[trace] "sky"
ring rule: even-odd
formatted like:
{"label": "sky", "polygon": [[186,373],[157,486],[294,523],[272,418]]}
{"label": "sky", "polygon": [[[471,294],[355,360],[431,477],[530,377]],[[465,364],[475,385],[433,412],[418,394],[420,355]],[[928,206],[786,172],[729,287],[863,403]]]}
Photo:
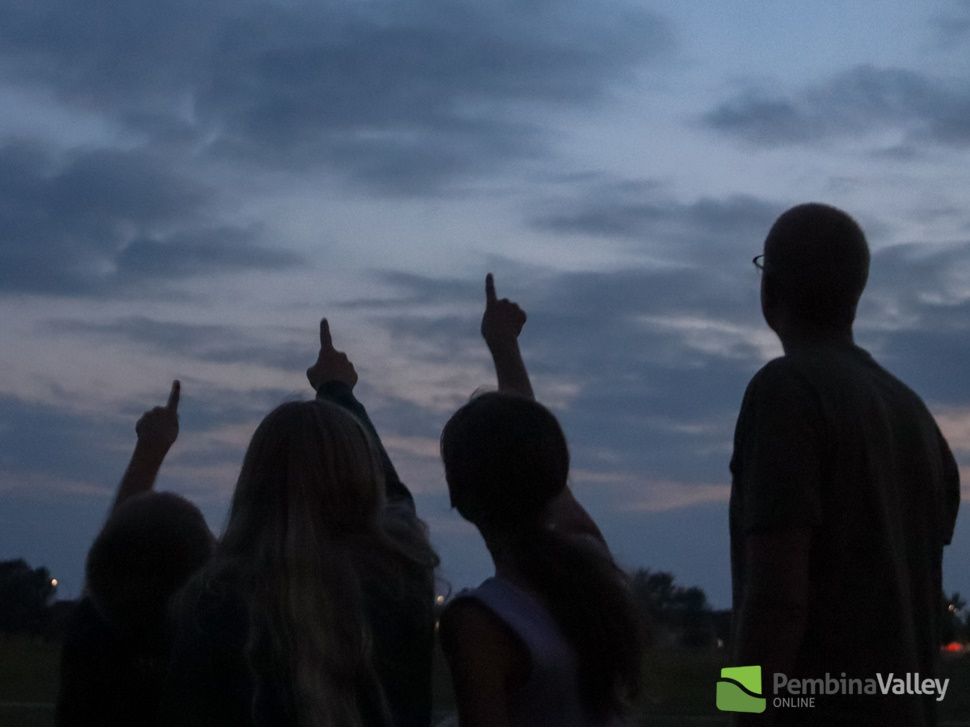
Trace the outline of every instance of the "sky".
{"label": "sky", "polygon": [[[357,389],[424,518],[442,560],[441,590],[470,587],[489,574],[489,558],[476,532],[450,510],[438,453],[439,429],[459,405],[494,380],[479,330],[485,272],[530,315],[521,340],[538,397],[560,417],[571,445],[573,490],[600,524],[622,566],[672,571],[680,584],[702,586],[715,606],[729,607],[728,466],[737,411],[748,379],[782,350],[760,316],[755,256],[774,217],[800,201],[828,202],[851,212],[866,230],[873,252],[870,284],[859,308],[856,341],[921,394],[937,418],[970,484],[970,22],[969,2],[630,2],[622,0],[440,0],[63,2],[22,0],[0,6],[0,559],[23,557],[59,578],[61,598],[78,595],[86,550],[100,527],[134,442],[134,422],[145,409],[164,403],[172,378],[182,379],[181,430],[157,484],[195,500],[219,533],[246,444],[260,418],[280,401],[311,396],[303,371],[315,358],[322,315],[361,374]],[[945,589],[970,593],[970,529],[963,514],[945,560]]]}

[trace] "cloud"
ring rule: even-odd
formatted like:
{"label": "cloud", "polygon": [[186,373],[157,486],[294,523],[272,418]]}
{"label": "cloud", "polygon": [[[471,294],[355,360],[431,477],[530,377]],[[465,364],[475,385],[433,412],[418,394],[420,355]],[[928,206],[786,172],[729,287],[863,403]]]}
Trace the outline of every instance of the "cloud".
{"label": "cloud", "polygon": [[0,12],[0,77],[10,84],[50,87],[66,105],[108,115],[123,128],[161,144],[202,148],[215,155],[289,168],[325,164],[384,192],[408,195],[437,189],[460,174],[489,168],[506,159],[534,156],[544,147],[544,128],[525,119],[524,108],[590,105],[599,101],[642,64],[664,56],[674,44],[668,24],[654,13],[629,3],[596,3],[586,0],[478,3],[466,1],[415,0],[404,5],[391,0],[363,3],[331,1],[282,3],[221,1],[201,4],[171,0],[155,3],[108,2],[84,7],[69,2],[6,4]]}
{"label": "cloud", "polygon": [[709,128],[751,144],[768,147],[809,144],[824,140],[851,139],[888,131],[896,134],[898,148],[905,149],[915,144],[927,142],[945,147],[962,149],[970,145],[970,87],[964,79],[947,80],[900,68],[882,68],[869,65],[860,65],[822,81],[786,94],[760,87],[749,88],[718,104],[703,116],[702,121]]}
{"label": "cloud", "polygon": [[970,33],[970,4],[965,0],[958,0],[950,3],[950,7],[938,13],[932,17],[930,23],[937,40],[941,47],[948,49],[952,48],[959,51],[963,50],[962,44]]}
{"label": "cloud", "polygon": [[[41,473],[53,481],[73,488],[77,484],[113,485],[120,476],[123,455],[119,458],[115,443],[128,439],[134,422],[125,425],[110,415],[99,416],[73,411],[69,406],[61,407],[26,401],[7,395],[0,395],[0,431],[4,444],[0,457],[1,486],[5,489],[21,487],[21,482],[31,483],[42,479],[36,476]],[[92,439],[91,432],[98,432],[99,436]]]}
{"label": "cloud", "polygon": [[[95,322],[77,319],[56,319],[47,321],[42,328],[62,336],[74,336],[84,341],[121,342],[149,352],[177,357],[181,359],[272,368],[289,372],[302,371],[315,356],[314,342],[301,341],[305,332],[292,332],[275,328],[242,327],[213,324],[198,324],[160,320],[143,316],[130,316],[107,321]],[[286,394],[277,390],[272,390],[274,394]]]}
{"label": "cloud", "polygon": [[659,513],[713,503],[727,503],[730,493],[730,485],[725,483],[701,483],[646,479],[634,473],[620,472],[572,470],[571,479],[574,487],[592,487],[613,490],[617,507],[624,512],[638,512]]}
{"label": "cloud", "polygon": [[970,352],[965,344],[970,336],[970,288],[965,284],[970,270],[970,241],[941,244],[909,243],[875,251],[872,259],[870,282],[861,302],[857,329],[862,343],[872,348],[878,359],[932,404],[970,404],[970,384],[964,374],[970,369]]}
{"label": "cloud", "polygon": [[208,208],[213,198],[213,190],[173,172],[160,157],[149,152],[94,149],[57,154],[33,141],[15,141],[0,148],[0,293],[26,292],[87,295],[123,292],[135,285],[144,293],[144,284],[245,270],[274,270],[298,265],[300,258],[289,252],[259,246],[255,231],[214,226]]}
{"label": "cloud", "polygon": [[[763,335],[755,318],[746,327],[727,321],[743,319],[744,287],[709,287],[702,271],[684,272],[668,281],[669,272],[643,267],[611,272],[566,273],[518,267],[507,261],[498,275],[499,292],[521,302],[530,316],[521,341],[539,398],[554,406],[570,438],[576,468],[590,472],[639,472],[646,479],[716,482],[725,475],[735,414],[747,381],[763,360]],[[482,303],[480,280],[433,280],[413,276],[398,280],[398,290],[383,308],[371,300],[372,320],[392,334],[396,347],[409,352],[414,370],[433,365],[444,357],[467,372],[478,364],[485,380],[466,379],[457,386],[455,406],[476,386],[492,382],[486,350],[477,331]],[[441,292],[441,310],[416,314],[396,312],[399,300],[432,300]],[[435,389],[448,389],[448,383],[437,383]],[[716,300],[720,291],[728,295],[724,301]],[[450,297],[462,289],[465,296]]]}
{"label": "cloud", "polygon": [[304,259],[296,253],[262,247],[255,242],[256,235],[253,230],[224,227],[178,232],[166,238],[142,238],[131,240],[116,257],[116,276],[121,279],[181,279],[250,270],[269,271],[291,269],[303,263]]}
{"label": "cloud", "polygon": [[[646,179],[616,179],[600,176],[593,176],[569,183],[563,196],[547,200],[530,219],[533,229],[555,234],[605,239],[624,243],[626,251],[633,251],[669,268],[703,265],[709,269],[746,264],[759,249],[770,224],[784,208],[782,204],[748,195],[735,195],[722,198],[705,197],[687,202],[677,199],[658,181]],[[668,271],[675,278],[678,270]]]}

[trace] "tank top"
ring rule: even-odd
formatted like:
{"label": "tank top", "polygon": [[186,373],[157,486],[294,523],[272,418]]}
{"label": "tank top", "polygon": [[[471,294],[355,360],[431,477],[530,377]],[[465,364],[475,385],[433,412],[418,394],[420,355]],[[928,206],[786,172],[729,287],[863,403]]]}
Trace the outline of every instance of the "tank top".
{"label": "tank top", "polygon": [[592,714],[583,706],[579,692],[578,658],[575,650],[569,643],[550,612],[537,598],[502,577],[491,577],[474,589],[461,591],[453,601],[474,600],[494,614],[515,636],[527,650],[530,662],[530,670],[526,682],[509,697],[509,717],[511,725],[598,725],[615,723],[608,718]]}

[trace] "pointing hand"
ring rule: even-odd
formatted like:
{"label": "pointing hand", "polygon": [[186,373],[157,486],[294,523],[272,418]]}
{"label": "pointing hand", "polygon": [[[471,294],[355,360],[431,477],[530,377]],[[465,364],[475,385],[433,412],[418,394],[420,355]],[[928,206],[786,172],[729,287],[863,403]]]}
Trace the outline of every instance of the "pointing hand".
{"label": "pointing hand", "polygon": [[163,457],[177,439],[179,431],[178,408],[180,397],[180,381],[174,379],[166,405],[156,407],[144,413],[135,426],[139,446],[145,449]]}
{"label": "pointing hand", "polygon": [[353,364],[344,352],[339,351],[334,348],[327,318],[322,318],[320,324],[320,348],[317,360],[306,372],[310,384],[316,391],[322,385],[330,381],[339,381],[345,383],[352,389],[357,382],[358,376]]}
{"label": "pointing hand", "polygon": [[481,333],[489,348],[493,349],[515,343],[527,319],[526,313],[515,303],[506,298],[498,299],[496,293],[493,275],[488,273],[485,281],[486,305],[481,324]]}

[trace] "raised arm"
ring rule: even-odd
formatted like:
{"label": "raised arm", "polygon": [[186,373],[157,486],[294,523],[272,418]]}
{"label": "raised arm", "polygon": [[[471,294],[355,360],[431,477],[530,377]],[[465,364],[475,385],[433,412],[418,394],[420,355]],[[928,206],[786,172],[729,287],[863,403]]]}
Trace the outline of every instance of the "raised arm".
{"label": "raised arm", "polygon": [[174,380],[165,406],[156,407],[144,413],[135,426],[137,441],[128,466],[121,480],[111,511],[112,513],[122,503],[134,495],[151,490],[165,456],[176,440],[179,432],[178,407],[180,396],[180,381]]}
{"label": "raised arm", "polygon": [[519,349],[518,338],[527,319],[525,312],[515,303],[506,298],[497,299],[493,275],[488,273],[485,281],[486,305],[481,324],[481,332],[492,356],[498,382],[499,391],[517,393],[534,400],[534,395],[529,376]]}
{"label": "raised arm", "polygon": [[354,396],[353,389],[359,379],[353,364],[344,352],[336,350],[333,343],[328,321],[325,317],[320,323],[320,348],[317,360],[306,372],[310,384],[317,393],[317,398],[340,405],[354,414],[371,434],[383,467],[385,479],[385,488],[389,503],[404,503],[414,510],[413,499],[409,491],[400,479],[364,406]]}

